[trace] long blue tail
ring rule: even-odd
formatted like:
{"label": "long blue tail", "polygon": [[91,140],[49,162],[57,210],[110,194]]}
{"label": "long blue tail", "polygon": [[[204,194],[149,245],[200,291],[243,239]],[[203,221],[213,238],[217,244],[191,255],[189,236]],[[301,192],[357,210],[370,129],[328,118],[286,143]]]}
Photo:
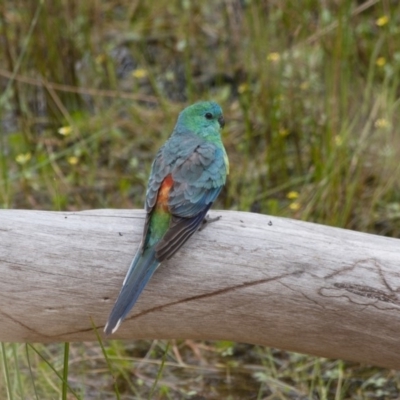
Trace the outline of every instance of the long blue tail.
{"label": "long blue tail", "polygon": [[114,306],[109,316],[108,321],[103,331],[108,335],[115,333],[121,323],[125,318],[136,302],[139,296],[157,268],[160,263],[155,257],[155,252],[153,248],[149,248],[143,254],[139,250],[132,261],[129,269],[123,283],[121,290]]}

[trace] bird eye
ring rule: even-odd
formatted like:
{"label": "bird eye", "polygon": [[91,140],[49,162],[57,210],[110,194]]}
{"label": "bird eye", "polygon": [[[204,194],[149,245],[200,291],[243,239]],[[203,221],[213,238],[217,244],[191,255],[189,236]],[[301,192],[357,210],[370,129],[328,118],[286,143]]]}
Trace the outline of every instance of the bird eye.
{"label": "bird eye", "polygon": [[209,120],[211,120],[213,117],[212,113],[208,112],[205,114],[205,118]]}

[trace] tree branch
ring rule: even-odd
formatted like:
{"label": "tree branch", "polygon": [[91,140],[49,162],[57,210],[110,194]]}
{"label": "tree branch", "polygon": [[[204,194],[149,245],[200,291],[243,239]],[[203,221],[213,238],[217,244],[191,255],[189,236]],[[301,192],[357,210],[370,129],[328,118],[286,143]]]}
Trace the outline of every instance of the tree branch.
{"label": "tree branch", "polygon": [[[400,369],[400,240],[293,220],[241,212],[213,211],[211,216],[223,215],[221,219],[195,235],[174,258],[160,267],[129,316],[112,338],[139,339],[159,338],[222,339],[270,346],[298,352],[357,361]],[[0,340],[14,342],[96,341],[90,318],[102,329],[118,293],[127,269],[140,241],[145,214],[140,210],[95,210],[72,213],[16,210],[0,210]]]}

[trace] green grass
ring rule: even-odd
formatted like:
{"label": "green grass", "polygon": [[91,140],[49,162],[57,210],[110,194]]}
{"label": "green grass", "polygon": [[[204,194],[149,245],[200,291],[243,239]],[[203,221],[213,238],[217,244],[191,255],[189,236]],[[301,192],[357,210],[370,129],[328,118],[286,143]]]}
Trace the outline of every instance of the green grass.
{"label": "green grass", "polygon": [[[400,238],[400,137],[397,131],[400,107],[400,3],[391,0],[323,2],[312,0],[198,2],[161,0],[157,2],[131,1],[83,2],[62,0],[35,2],[19,0],[0,6],[0,86],[0,208],[71,210],[142,207],[150,164],[158,148],[170,134],[178,112],[188,103],[209,97],[221,103],[227,123],[223,136],[232,166],[228,182],[215,208],[251,211],[288,217]],[[209,399],[396,399],[400,397],[400,373],[338,360],[323,359],[231,342],[152,341],[37,345],[1,344],[0,399],[100,398]]]}

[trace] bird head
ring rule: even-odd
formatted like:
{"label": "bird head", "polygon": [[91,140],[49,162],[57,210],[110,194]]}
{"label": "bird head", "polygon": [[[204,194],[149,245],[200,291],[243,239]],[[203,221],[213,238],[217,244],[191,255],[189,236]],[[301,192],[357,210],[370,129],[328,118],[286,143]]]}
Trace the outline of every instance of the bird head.
{"label": "bird head", "polygon": [[210,101],[202,101],[187,107],[181,112],[178,118],[176,129],[178,132],[188,130],[201,136],[207,136],[215,134],[219,134],[220,130],[225,124],[221,107],[216,102]]}

